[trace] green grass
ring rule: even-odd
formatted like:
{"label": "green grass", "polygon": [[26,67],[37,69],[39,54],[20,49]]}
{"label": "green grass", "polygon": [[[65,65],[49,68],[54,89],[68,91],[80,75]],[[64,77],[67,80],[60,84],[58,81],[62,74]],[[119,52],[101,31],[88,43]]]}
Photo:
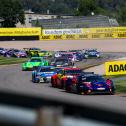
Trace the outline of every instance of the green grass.
{"label": "green grass", "polygon": [[103,75],[103,77],[112,79],[117,78],[126,77],[126,75]]}
{"label": "green grass", "polygon": [[15,58],[9,57],[11,58],[5,57],[0,56],[0,65],[6,65],[15,64],[22,63],[28,60],[28,58]]}
{"label": "green grass", "polygon": [[116,92],[119,93],[126,93],[126,80],[117,80],[119,81],[115,81],[116,87]]}

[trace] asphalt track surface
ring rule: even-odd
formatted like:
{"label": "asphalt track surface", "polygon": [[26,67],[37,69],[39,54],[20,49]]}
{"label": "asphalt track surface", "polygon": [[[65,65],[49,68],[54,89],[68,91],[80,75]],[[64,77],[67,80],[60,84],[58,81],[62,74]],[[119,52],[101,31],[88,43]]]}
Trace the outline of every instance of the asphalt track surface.
{"label": "asphalt track surface", "polygon": [[[31,81],[31,71],[26,72],[22,71],[21,70],[21,65],[14,65],[10,66],[4,66],[0,67],[0,91],[11,92],[19,94],[23,94],[33,96],[48,98],[61,101],[65,101],[69,103],[78,104],[99,108],[98,107],[108,110],[124,113],[126,114],[126,95],[83,95],[79,95],[70,93],[66,93],[64,90],[60,89],[52,88],[50,84],[49,83],[43,84],[33,84]],[[113,54],[111,56],[109,55],[108,54],[106,60],[113,58],[115,59],[118,58],[122,57],[126,57],[126,39],[122,39],[118,40],[116,39],[114,40],[77,40],[71,41],[73,40],[59,41],[31,41],[22,41],[24,42],[19,41],[15,42],[15,41],[4,42],[0,42],[0,47],[11,48],[17,48],[21,49],[25,47],[38,47],[43,49],[52,50],[58,49],[60,50],[77,49],[92,48],[96,48],[100,51],[105,52],[116,52]],[[90,59],[88,62],[84,60],[85,64],[91,64],[96,62],[96,60]],[[104,60],[100,58],[97,62],[104,62]],[[81,67],[82,66],[82,62],[77,64]],[[120,52],[120,53],[115,53],[118,52]],[[125,52],[123,53],[122,54],[121,52]]]}
{"label": "asphalt track surface", "polygon": [[[98,107],[112,111],[114,111],[124,113],[126,114],[126,95],[79,95],[71,93],[66,93],[64,90],[51,87],[50,83],[47,83],[35,84],[31,82],[31,71],[22,71],[21,68],[21,64],[17,65],[7,66],[1,66],[0,69],[0,91],[11,92],[19,94],[21,94],[33,96],[48,98],[52,99],[56,99],[60,101],[65,101],[69,103],[78,104],[94,107]],[[115,54],[113,55],[112,53],[112,57],[116,58],[126,54],[119,53],[119,55]],[[89,60],[88,63],[96,61],[97,60]]]}
{"label": "asphalt track surface", "polygon": [[97,48],[100,52],[126,52],[126,39],[109,39],[99,40],[95,39],[97,40],[60,40],[44,41],[1,41],[0,43],[0,47],[9,48],[16,48],[20,49],[30,47],[38,47],[45,50],[49,50],[53,51],[56,50],[60,50],[77,49],[93,48]]}

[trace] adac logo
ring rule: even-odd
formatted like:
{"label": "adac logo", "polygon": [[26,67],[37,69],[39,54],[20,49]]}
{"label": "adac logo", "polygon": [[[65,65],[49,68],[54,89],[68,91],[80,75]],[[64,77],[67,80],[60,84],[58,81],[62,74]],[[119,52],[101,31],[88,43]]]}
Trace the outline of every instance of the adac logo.
{"label": "adac logo", "polygon": [[113,62],[107,62],[105,63],[106,75],[113,75],[126,74],[126,61],[115,61]]}
{"label": "adac logo", "polygon": [[121,64],[119,65],[109,65],[109,69],[108,72],[122,72],[126,71],[126,64]]}

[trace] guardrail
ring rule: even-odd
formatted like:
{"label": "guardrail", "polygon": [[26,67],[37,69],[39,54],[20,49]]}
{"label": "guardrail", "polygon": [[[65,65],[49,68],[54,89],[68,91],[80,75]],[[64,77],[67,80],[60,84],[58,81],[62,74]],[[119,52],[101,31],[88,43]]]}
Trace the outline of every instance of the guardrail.
{"label": "guardrail", "polygon": [[[47,107],[56,107],[62,108],[63,112],[64,115],[71,116],[79,117],[84,118],[91,119],[99,121],[105,122],[116,125],[122,126],[126,126],[126,119],[125,121],[126,114],[118,111],[114,111],[106,110],[101,108],[91,107],[86,105],[76,104],[70,103],[65,101],[54,99],[53,100],[47,97],[40,97],[42,98],[31,96],[27,96],[19,94],[3,92],[0,92],[0,103],[6,105],[12,106],[16,106],[25,108],[34,110],[38,110],[42,107],[46,106]],[[0,121],[1,123],[1,119]],[[13,113],[12,114],[13,116]]]}

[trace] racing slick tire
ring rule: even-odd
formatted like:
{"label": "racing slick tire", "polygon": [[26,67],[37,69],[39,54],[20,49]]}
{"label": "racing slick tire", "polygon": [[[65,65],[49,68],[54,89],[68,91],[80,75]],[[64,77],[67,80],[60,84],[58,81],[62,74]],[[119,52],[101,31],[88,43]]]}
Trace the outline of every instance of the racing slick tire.
{"label": "racing slick tire", "polygon": [[55,82],[54,78],[51,78],[51,86],[53,87],[57,87],[55,86]]}

